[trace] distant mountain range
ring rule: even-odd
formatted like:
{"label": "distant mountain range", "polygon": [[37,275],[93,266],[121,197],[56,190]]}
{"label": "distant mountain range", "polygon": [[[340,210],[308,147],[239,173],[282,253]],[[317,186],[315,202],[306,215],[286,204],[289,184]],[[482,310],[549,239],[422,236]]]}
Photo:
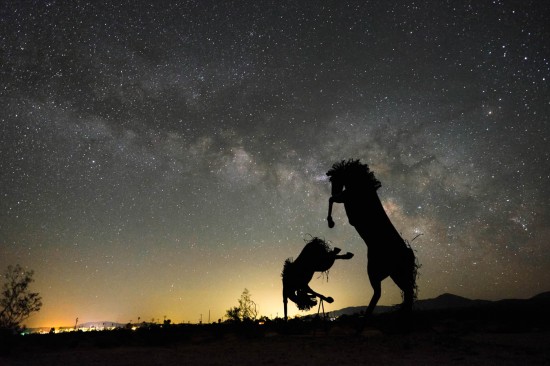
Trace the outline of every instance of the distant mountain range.
{"label": "distant mountain range", "polygon": [[[445,293],[435,298],[429,299],[417,300],[415,303],[415,310],[425,311],[426,310],[433,310],[456,309],[481,306],[486,306],[492,304],[524,304],[543,301],[550,302],[550,291],[548,292],[544,292],[528,299],[507,299],[495,301],[485,300],[474,300],[448,293]],[[330,311],[330,315],[333,317],[338,317],[342,315],[351,315],[358,314],[366,310],[368,306],[360,306],[356,307],[348,307],[334,311]],[[392,306],[377,306],[375,309],[375,314],[385,313],[395,308]]]}

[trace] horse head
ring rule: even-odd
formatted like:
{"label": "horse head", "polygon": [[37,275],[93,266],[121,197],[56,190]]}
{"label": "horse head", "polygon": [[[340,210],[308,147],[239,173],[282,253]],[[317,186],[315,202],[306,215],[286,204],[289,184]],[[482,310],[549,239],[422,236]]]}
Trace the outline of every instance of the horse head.
{"label": "horse head", "polygon": [[326,173],[328,174],[326,175],[330,177],[329,179],[331,183],[331,196],[335,196],[341,194],[344,188],[344,181],[342,176],[329,174],[330,172]]}
{"label": "horse head", "polygon": [[328,224],[330,228],[334,227],[334,222],[331,216],[333,202],[343,202],[346,200],[342,197],[344,192],[344,187],[348,191],[352,191],[356,189],[372,189],[375,191],[382,186],[381,184],[370,170],[368,165],[360,162],[360,160],[351,159],[347,160],[343,160],[334,164],[330,170],[326,173],[331,183],[331,197],[329,201]]}
{"label": "horse head", "polygon": [[334,164],[330,170],[326,173],[332,185],[332,190],[331,195],[339,194],[343,191],[344,187],[348,188],[351,186],[366,183],[368,183],[367,187],[363,188],[372,188],[376,190],[381,187],[381,183],[376,178],[367,164],[361,163],[359,159],[350,159],[348,160],[343,160]]}

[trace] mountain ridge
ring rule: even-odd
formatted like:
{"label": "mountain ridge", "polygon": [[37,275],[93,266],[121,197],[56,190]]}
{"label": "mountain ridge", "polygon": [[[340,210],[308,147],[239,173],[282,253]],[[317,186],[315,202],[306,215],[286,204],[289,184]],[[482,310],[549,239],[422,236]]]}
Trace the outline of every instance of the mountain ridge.
{"label": "mountain ridge", "polygon": [[[434,298],[417,300],[413,308],[420,311],[454,309],[460,309],[479,306],[487,306],[493,304],[503,305],[509,303],[526,303],[544,301],[550,301],[550,291],[546,291],[538,294],[526,299],[510,299],[492,300],[472,299],[449,293],[444,293]],[[357,306],[347,307],[329,312],[332,317],[338,317],[344,315],[352,315],[360,313],[366,310],[368,306]],[[397,306],[386,306],[382,305],[376,307],[374,313],[379,314],[390,311]]]}

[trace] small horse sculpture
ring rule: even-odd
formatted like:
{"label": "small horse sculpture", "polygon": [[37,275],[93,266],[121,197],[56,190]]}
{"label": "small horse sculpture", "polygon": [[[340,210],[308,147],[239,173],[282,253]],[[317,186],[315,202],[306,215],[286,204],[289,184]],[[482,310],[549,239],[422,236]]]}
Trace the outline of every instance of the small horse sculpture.
{"label": "small horse sculpture", "polygon": [[349,222],[357,231],[368,247],[368,261],[367,270],[374,293],[367,309],[367,316],[372,313],[381,295],[381,282],[389,276],[403,292],[403,302],[400,308],[406,311],[411,311],[417,292],[416,278],[418,265],[413,251],[396,230],[388,217],[376,192],[381,185],[369,168],[367,164],[363,164],[358,160],[351,160],[335,163],[327,173],[330,178],[332,188],[327,219],[329,228],[334,228],[334,222],[331,215],[333,203],[343,203]]}
{"label": "small horse sculpture", "polygon": [[289,299],[295,303],[300,310],[308,310],[317,304],[317,297],[324,301],[331,303],[334,301],[332,297],[327,297],[314,291],[309,287],[309,283],[313,277],[315,272],[327,272],[332,266],[336,259],[351,259],[354,254],[348,253],[341,255],[337,254],[342,250],[338,248],[331,249],[329,245],[322,239],[314,237],[306,244],[297,258],[293,262],[290,258],[285,261],[282,273],[283,291],[284,315],[285,320],[287,320],[287,304]]}

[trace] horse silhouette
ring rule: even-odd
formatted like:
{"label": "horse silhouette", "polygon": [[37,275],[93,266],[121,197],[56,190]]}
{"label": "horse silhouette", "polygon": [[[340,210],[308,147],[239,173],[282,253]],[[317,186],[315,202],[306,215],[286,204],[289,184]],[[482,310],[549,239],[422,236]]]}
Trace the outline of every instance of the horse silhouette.
{"label": "horse silhouette", "polygon": [[295,303],[300,310],[308,310],[317,304],[317,297],[324,301],[331,303],[335,300],[331,297],[327,297],[314,291],[309,287],[309,283],[313,277],[315,272],[327,272],[332,266],[336,259],[351,259],[354,254],[348,253],[341,255],[337,254],[342,250],[338,248],[331,249],[327,242],[317,237],[313,237],[304,247],[298,257],[294,261],[290,258],[285,261],[282,273],[283,291],[284,317],[287,321],[287,304],[289,299]]}
{"label": "horse silhouette", "polygon": [[384,209],[376,191],[381,185],[369,168],[367,164],[363,164],[358,160],[351,160],[335,163],[327,173],[332,186],[327,219],[330,228],[334,228],[334,222],[331,215],[333,203],[343,203],[349,222],[357,231],[368,247],[368,261],[367,270],[370,282],[374,292],[366,312],[368,316],[372,313],[381,296],[381,282],[389,276],[401,290],[403,294],[403,302],[400,308],[406,311],[411,311],[417,292],[416,280],[418,264],[413,251],[408,244],[404,241],[391,222]]}

